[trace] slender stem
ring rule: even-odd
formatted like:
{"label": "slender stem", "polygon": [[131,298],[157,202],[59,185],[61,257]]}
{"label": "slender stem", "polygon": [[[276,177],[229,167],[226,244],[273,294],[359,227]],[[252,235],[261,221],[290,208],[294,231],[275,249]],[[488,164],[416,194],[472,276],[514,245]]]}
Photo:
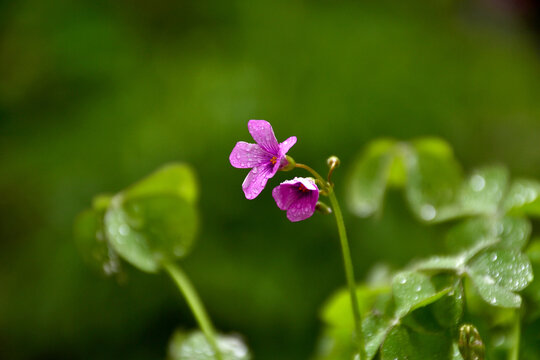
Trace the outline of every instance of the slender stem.
{"label": "slender stem", "polygon": [[358,360],[366,359],[364,343],[364,339],[362,331],[362,318],[359,307],[356,290],[356,284],[351,256],[344,222],[341,210],[333,188],[329,193],[329,198],[333,208],[340,238],[344,265],[350,295],[351,303],[355,325],[355,336],[359,349],[359,353],[360,359]]}
{"label": "slender stem", "polygon": [[217,360],[222,360],[222,356],[217,344],[215,330],[197,293],[190,280],[178,265],[174,263],[165,263],[164,266],[166,270],[172,278],[185,298],[192,312],[214,353]]}
{"label": "slender stem", "polygon": [[309,166],[304,164],[296,163],[296,167],[304,169],[310,172],[316,179],[320,181],[324,184],[326,184],[326,181],[322,178],[320,174],[318,173],[313,169]]}
{"label": "slender stem", "polygon": [[518,360],[519,358],[520,342],[521,328],[520,317],[520,312],[518,308],[515,312],[514,317],[514,321],[512,330],[513,340],[513,345],[510,350],[508,359],[511,360]]}

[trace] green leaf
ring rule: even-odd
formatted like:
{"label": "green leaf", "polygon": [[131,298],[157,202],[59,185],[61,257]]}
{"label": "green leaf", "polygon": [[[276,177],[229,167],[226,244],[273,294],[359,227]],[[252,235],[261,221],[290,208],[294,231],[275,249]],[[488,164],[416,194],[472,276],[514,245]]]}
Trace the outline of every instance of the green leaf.
{"label": "green leaf", "polygon": [[447,360],[451,358],[453,354],[452,343],[450,339],[446,334],[442,335],[416,332],[409,329],[405,326],[396,326],[391,330],[383,344],[381,350],[381,360],[393,360],[397,359],[418,360]]}
{"label": "green leaf", "polygon": [[392,328],[395,323],[392,319],[385,315],[373,313],[365,317],[362,325],[363,333],[365,340],[365,347],[367,360],[371,360],[377,353],[380,347],[384,341],[388,333]]}
{"label": "green leaf", "polygon": [[358,349],[357,348],[352,340],[352,330],[339,327],[326,327],[323,332],[317,343],[314,360],[351,360]]}
{"label": "green leaf", "polygon": [[430,306],[435,318],[440,325],[445,328],[449,328],[457,325],[460,321],[463,315],[464,305],[464,299],[463,288],[460,281],[460,285],[457,286]]}
{"label": "green leaf", "polygon": [[446,237],[446,243],[448,248],[452,250],[459,251],[467,250],[482,243],[497,243],[498,247],[510,249],[522,249],[528,240],[531,232],[531,226],[529,221],[525,218],[509,217],[505,217],[501,219],[479,217],[466,220],[451,228]]}
{"label": "green leaf", "polygon": [[[348,180],[349,200],[349,206],[352,212],[359,216],[364,217],[372,215],[381,209],[385,192],[390,175],[395,156],[394,148],[396,144],[396,140],[386,139],[381,139],[370,143],[355,162],[350,176]],[[397,181],[398,175],[393,175],[394,181]]]}
{"label": "green leaf", "polygon": [[439,221],[454,216],[456,211],[455,206],[462,180],[462,170],[453,155],[452,150],[448,144],[441,139],[431,138],[425,138],[412,141],[412,148],[405,152],[407,175],[406,193],[407,199],[413,211],[418,218],[424,221]]}
{"label": "green leaf", "polygon": [[392,286],[393,294],[396,305],[396,312],[397,316],[402,317],[417,308],[433,303],[449,291],[448,288],[441,291],[437,291],[429,276],[419,272],[408,271],[397,274],[393,279]]}
{"label": "green leaf", "polygon": [[523,289],[532,281],[533,277],[530,261],[526,255],[517,251],[497,250],[485,251],[471,261],[469,265],[470,271],[478,275],[484,276],[487,282],[492,282],[497,285],[512,291],[519,291]]}
{"label": "green leaf", "polygon": [[[195,331],[188,334],[180,331],[176,331],[170,341],[169,344],[167,359],[170,360],[216,360],[214,351],[208,343],[203,333],[199,331]],[[238,337],[234,336],[218,335],[217,340],[218,346],[222,354],[223,360],[250,360],[251,356],[247,346]]]}
{"label": "green leaf", "polygon": [[104,209],[101,210],[89,209],[78,215],[75,221],[74,230],[75,241],[84,260],[100,272],[106,275],[111,275],[120,272],[120,262],[117,255],[108,243],[104,230],[103,218],[104,216]]}
{"label": "green leaf", "polygon": [[470,215],[477,214],[495,214],[499,207],[499,205],[506,190],[509,176],[506,168],[499,166],[491,166],[476,170],[472,174],[464,183],[461,190],[460,203],[463,212]]}
{"label": "green leaf", "polygon": [[194,174],[189,166],[182,164],[171,164],[163,167],[147,177],[115,196],[105,215],[106,234],[112,247],[124,259],[145,272],[154,272],[158,271],[163,261],[170,261],[183,257],[188,254],[194,242],[198,224],[198,216],[194,204],[197,197],[197,185]]}
{"label": "green leaf", "polygon": [[413,268],[416,270],[429,271],[450,270],[454,271],[462,268],[465,262],[466,258],[464,255],[459,255],[457,256],[436,256],[429,258],[425,260],[418,261],[413,264]]}
{"label": "green leaf", "polygon": [[468,273],[482,298],[489,303],[496,306],[507,307],[519,307],[521,304],[521,297],[512,291],[518,291],[523,289],[532,281],[533,277],[531,265],[527,256],[517,251],[501,250],[487,251],[482,253],[473,259],[470,263]]}
{"label": "green leaf", "polygon": [[523,215],[540,216],[540,182],[534,180],[520,179],[513,182],[507,195],[504,202],[504,207],[508,213],[512,214]]}
{"label": "green leaf", "polygon": [[151,195],[175,195],[194,205],[198,197],[198,186],[194,172],[189,165],[180,163],[172,163],[164,166],[148,176],[126,189],[122,194],[125,199],[143,197]]}
{"label": "green leaf", "polygon": [[[349,329],[354,329],[354,323],[350,297],[348,289],[341,289],[332,296],[323,307],[321,313],[321,317],[324,322],[329,325],[339,327],[343,327]],[[380,294],[389,294],[390,290],[390,286],[370,287],[364,285],[357,287],[356,291],[360,312],[364,314],[371,310]]]}
{"label": "green leaf", "polygon": [[194,241],[198,223],[197,213],[194,207],[184,199],[174,195],[158,195],[149,197],[131,198],[121,203],[111,206],[105,217],[107,235],[115,251],[127,261],[142,270],[148,272],[154,272],[158,271],[163,261],[170,261],[188,254]]}

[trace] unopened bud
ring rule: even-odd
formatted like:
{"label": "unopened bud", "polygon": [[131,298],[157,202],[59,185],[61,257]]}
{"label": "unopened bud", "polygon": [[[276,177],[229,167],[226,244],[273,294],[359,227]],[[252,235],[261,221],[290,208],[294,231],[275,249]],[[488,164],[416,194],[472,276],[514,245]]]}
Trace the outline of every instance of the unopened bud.
{"label": "unopened bud", "polygon": [[327,205],[324,203],[319,201],[319,202],[316,203],[316,211],[326,215],[332,213],[332,209]]}
{"label": "unopened bud", "polygon": [[340,165],[340,161],[338,157],[336,156],[330,156],[327,160],[327,164],[331,170],[332,170]]}
{"label": "unopened bud", "polygon": [[473,325],[469,324],[465,324],[460,327],[459,332],[459,342],[458,344],[459,350],[464,360],[484,360],[485,356],[485,347],[483,342],[477,329]]}

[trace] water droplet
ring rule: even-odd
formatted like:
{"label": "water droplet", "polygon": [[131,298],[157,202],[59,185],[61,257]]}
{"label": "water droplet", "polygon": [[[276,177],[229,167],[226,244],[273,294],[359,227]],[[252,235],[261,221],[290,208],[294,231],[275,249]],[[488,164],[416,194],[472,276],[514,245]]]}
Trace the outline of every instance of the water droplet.
{"label": "water droplet", "polygon": [[490,276],[489,275],[485,275],[484,277],[484,281],[488,284],[493,284],[495,283],[494,279]]}
{"label": "water droplet", "polygon": [[492,262],[493,261],[496,261],[498,257],[497,254],[492,254],[490,258]]}
{"label": "water droplet", "polygon": [[119,234],[123,236],[127,236],[128,235],[130,230],[129,229],[128,225],[124,224],[122,224],[119,228]]}
{"label": "water droplet", "polygon": [[497,302],[497,301],[495,297],[494,297],[490,299],[489,298],[489,302],[492,304],[496,304]]}
{"label": "water droplet", "polygon": [[422,286],[421,285],[417,285],[415,288],[415,291],[418,292],[422,290]]}
{"label": "water droplet", "polygon": [[400,284],[405,284],[407,281],[408,280],[404,277],[399,280]]}
{"label": "water droplet", "polygon": [[470,185],[473,191],[479,192],[480,191],[484,189],[486,183],[485,178],[477,174],[476,174],[472,176],[470,180]]}
{"label": "water droplet", "polygon": [[425,204],[421,207],[420,211],[420,215],[422,219],[427,221],[432,220],[434,219],[437,213],[435,208],[431,205],[429,204]]}

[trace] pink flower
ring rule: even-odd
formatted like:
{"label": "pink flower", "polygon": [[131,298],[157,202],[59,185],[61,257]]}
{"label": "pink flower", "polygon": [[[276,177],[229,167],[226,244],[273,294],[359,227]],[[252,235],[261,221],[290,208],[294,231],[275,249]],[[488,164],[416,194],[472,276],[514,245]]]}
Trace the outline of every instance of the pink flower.
{"label": "pink flower", "polygon": [[309,178],[305,178],[295,177],[294,179],[285,181],[273,189],[272,194],[278,207],[282,210],[286,210],[288,219],[293,222],[304,220],[312,216],[315,210],[319,195],[319,190],[313,179]]}
{"label": "pink flower", "polygon": [[237,168],[251,168],[251,170],[245,179],[242,185],[243,190],[247,199],[254,199],[262,192],[268,180],[273,177],[280,168],[287,166],[288,162],[285,157],[288,150],[296,143],[297,139],[295,136],[290,137],[282,143],[278,143],[270,123],[264,120],[249,120],[248,125],[248,129],[256,144],[253,144],[241,141],[236,144],[231,153],[229,158],[231,165]]}

